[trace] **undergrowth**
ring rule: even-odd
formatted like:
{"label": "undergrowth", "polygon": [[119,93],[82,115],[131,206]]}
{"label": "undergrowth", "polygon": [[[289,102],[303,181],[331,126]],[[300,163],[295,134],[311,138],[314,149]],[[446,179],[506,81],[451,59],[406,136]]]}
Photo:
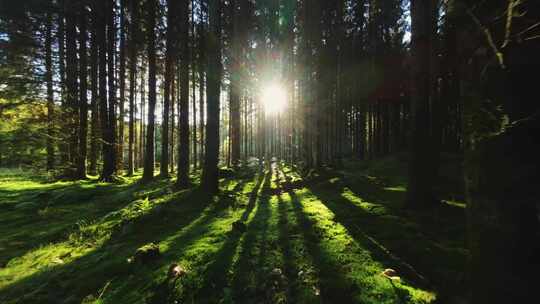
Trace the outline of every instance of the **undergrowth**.
{"label": "undergrowth", "polygon": [[[275,164],[270,171],[231,173],[221,179],[221,193],[213,197],[198,189],[196,174],[194,187],[177,192],[170,180],[160,179],[148,184],[137,183],[139,176],[124,179],[121,184],[99,183],[95,180],[49,183],[30,177],[0,176],[0,258],[0,303],[339,303],[432,303],[459,288],[465,253],[459,232],[449,228],[423,233],[434,224],[424,216],[405,212],[399,200],[406,186],[365,167],[361,174],[346,170],[337,171],[327,170],[305,179],[290,168]],[[144,264],[133,261],[136,251],[149,244],[159,248],[159,257]],[[172,264],[181,266],[186,273],[177,279],[168,278],[168,271]],[[385,268],[395,268],[400,279],[389,279],[381,274]],[[440,220],[449,225],[457,219],[441,214]],[[233,228],[236,222],[245,227],[245,231]]]}

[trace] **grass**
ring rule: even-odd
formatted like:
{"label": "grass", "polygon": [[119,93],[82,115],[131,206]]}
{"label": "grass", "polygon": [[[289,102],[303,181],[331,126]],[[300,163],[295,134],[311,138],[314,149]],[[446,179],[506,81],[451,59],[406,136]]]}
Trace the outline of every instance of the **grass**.
{"label": "grass", "polygon": [[[437,217],[407,212],[400,203],[406,186],[396,173],[402,173],[397,160],[384,162],[347,163],[349,170],[320,172],[305,180],[288,167],[276,165],[270,170],[226,177],[221,180],[221,194],[212,197],[196,188],[178,191],[171,187],[173,181],[163,179],[147,184],[139,184],[137,175],[118,184],[99,183],[95,180],[51,183],[19,173],[7,172],[0,173],[0,263],[0,303],[304,303],[434,303],[460,291],[465,254],[460,202],[438,211]],[[160,251],[160,257],[147,263],[134,262],[133,257],[139,248],[148,248],[155,243]],[[188,272],[178,280],[167,279],[168,268],[174,263],[180,265]],[[392,281],[380,274],[386,268],[396,268],[401,279]],[[245,233],[232,228],[234,222],[243,222],[246,228]]]}

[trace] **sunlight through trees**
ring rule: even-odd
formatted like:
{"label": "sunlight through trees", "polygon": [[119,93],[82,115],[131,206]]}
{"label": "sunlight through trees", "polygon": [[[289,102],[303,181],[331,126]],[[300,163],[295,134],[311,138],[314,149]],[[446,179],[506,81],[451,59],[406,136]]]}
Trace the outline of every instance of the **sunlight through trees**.
{"label": "sunlight through trees", "polygon": [[[540,105],[537,88],[540,65],[540,7],[537,0],[6,0],[0,1],[0,264],[0,303],[131,303],[139,301],[151,303],[435,303],[533,303],[527,298],[535,294],[540,270]],[[146,247],[164,256],[133,273],[130,253]],[[165,262],[187,271],[160,285]],[[73,286],[74,282],[88,282],[88,287]]]}

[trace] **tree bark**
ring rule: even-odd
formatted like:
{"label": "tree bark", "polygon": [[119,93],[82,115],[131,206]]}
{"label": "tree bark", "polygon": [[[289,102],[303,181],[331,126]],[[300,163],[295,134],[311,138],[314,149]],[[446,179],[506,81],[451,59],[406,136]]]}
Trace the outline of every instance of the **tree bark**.
{"label": "tree bark", "polygon": [[[65,43],[65,0],[59,0],[59,4],[60,12],[58,18],[58,29],[57,33],[58,45],[59,67],[59,73],[60,83],[59,87],[60,91],[60,96],[62,111],[59,116],[61,116],[62,120],[62,128],[66,128],[67,125],[65,119],[65,111],[67,107],[67,102],[66,75],[66,64],[65,60],[66,55],[65,48],[66,48]],[[68,161],[68,144],[63,140],[59,142],[59,147],[60,159],[62,164],[66,164]],[[59,134],[63,138],[65,138],[65,134]]]}
{"label": "tree bark", "polygon": [[130,7],[131,17],[129,25],[129,40],[128,44],[129,58],[129,125],[128,154],[127,176],[132,176],[134,173],[134,164],[135,160],[134,155],[135,133],[135,95],[136,93],[135,88],[137,80],[136,81],[137,58],[137,48],[136,43],[139,18],[139,11],[138,2],[131,0],[129,3]]}
{"label": "tree bark", "polygon": [[429,118],[430,113],[429,109],[431,80],[430,73],[432,46],[431,38],[433,24],[431,15],[432,11],[433,0],[427,1],[411,0],[412,32],[413,83],[412,100],[411,149],[409,173],[409,182],[407,194],[407,202],[410,207],[423,207],[432,204],[435,199],[433,191],[433,178],[430,161],[432,161],[432,153]]}
{"label": "tree bark", "polygon": [[79,141],[78,146],[79,148],[77,160],[77,178],[82,179],[86,178],[87,141],[88,123],[87,77],[88,66],[87,65],[87,16],[86,5],[80,2],[80,13],[78,17],[79,25],[79,68],[80,90],[79,121]]}
{"label": "tree bark", "polygon": [[205,120],[204,122],[205,114],[205,65],[204,63],[206,59],[205,52],[205,48],[204,27],[200,25],[199,32],[199,63],[198,67],[199,77],[199,134],[200,152],[199,163],[202,168],[203,158],[205,154],[204,148],[205,136],[204,132],[205,126]]}
{"label": "tree bark", "polygon": [[218,179],[219,141],[220,96],[222,66],[221,59],[221,13],[219,0],[209,0],[209,28],[207,40],[208,67],[207,80],[207,101],[206,146],[205,161],[202,178],[202,187],[212,193],[217,193],[219,189]]}
{"label": "tree bark", "polygon": [[242,62],[242,48],[241,43],[243,43],[240,36],[239,14],[238,7],[238,0],[232,0],[232,21],[233,25],[231,38],[232,42],[231,66],[230,81],[230,118],[230,134],[231,156],[230,156],[233,167],[237,167],[239,165],[240,157],[241,133],[240,124],[240,75],[241,71],[240,69]]}
{"label": "tree bark", "polygon": [[177,186],[182,187],[186,187],[190,184],[189,177],[189,155],[190,149],[189,144],[189,47],[188,35],[189,31],[189,1],[182,1],[180,9],[180,48],[181,55],[179,81],[180,88],[179,121],[179,133],[178,138],[179,146],[177,181]]}
{"label": "tree bark", "polygon": [[47,14],[47,18],[45,38],[45,60],[46,70],[45,79],[47,87],[47,142],[46,146],[47,156],[47,170],[53,170],[55,158],[54,151],[54,104],[53,82],[52,51],[52,18],[51,14]]}
{"label": "tree bark", "polygon": [[97,37],[99,49],[99,108],[101,125],[102,139],[102,151],[103,165],[100,179],[104,181],[110,181],[114,172],[114,158],[110,157],[113,155],[113,144],[109,119],[108,103],[107,96],[107,50],[106,33],[107,29],[106,14],[106,4],[104,1],[96,0],[95,3],[99,20],[98,24]]}
{"label": "tree bark", "polygon": [[120,89],[119,98],[119,108],[118,131],[118,150],[117,148],[118,158],[116,168],[118,172],[122,171],[124,168],[124,131],[125,125],[124,121],[125,111],[125,94],[126,54],[126,35],[125,0],[120,0],[120,39],[119,52],[120,50],[119,59],[119,91]]}
{"label": "tree bark", "polygon": [[154,142],[155,120],[156,92],[156,39],[155,35],[156,19],[156,7],[157,5],[156,0],[146,0],[147,20],[147,44],[148,66],[148,122],[146,134],[146,148],[144,160],[143,179],[145,181],[151,180],[154,176]]}
{"label": "tree bark", "polygon": [[164,95],[163,112],[161,154],[160,177],[169,177],[169,116],[170,110],[172,85],[174,85],[174,72],[177,59],[177,42],[178,10],[178,1],[172,0],[168,0],[167,3],[168,8],[167,15],[166,52],[165,72]]}
{"label": "tree bark", "polygon": [[117,167],[116,165],[121,157],[117,152],[117,144],[123,144],[116,141],[117,133],[116,108],[117,102],[116,98],[117,93],[116,84],[116,41],[117,33],[115,21],[115,8],[116,0],[107,0],[107,9],[106,13],[107,19],[107,43],[108,53],[107,57],[108,87],[108,114],[109,140],[111,147],[108,157],[111,159],[111,175],[117,173]]}
{"label": "tree bark", "polygon": [[66,120],[68,124],[66,130],[69,134],[68,139],[68,154],[67,165],[65,174],[71,178],[77,177],[75,175],[78,147],[78,100],[77,67],[78,63],[77,58],[77,45],[76,41],[77,37],[76,28],[76,4],[72,1],[66,1],[64,9],[66,16],[66,94]]}
{"label": "tree bark", "polygon": [[89,166],[88,170],[91,175],[97,175],[97,162],[98,154],[99,120],[98,105],[99,101],[98,90],[98,50],[99,46],[97,36],[97,32],[99,28],[99,21],[95,6],[92,9],[92,20],[90,58],[90,67],[91,89],[91,124],[90,143]]}

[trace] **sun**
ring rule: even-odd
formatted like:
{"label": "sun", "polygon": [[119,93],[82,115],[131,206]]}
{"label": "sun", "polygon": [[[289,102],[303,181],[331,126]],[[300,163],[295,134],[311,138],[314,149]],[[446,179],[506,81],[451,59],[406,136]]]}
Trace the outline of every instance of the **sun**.
{"label": "sun", "polygon": [[282,87],[277,84],[271,84],[263,88],[262,93],[262,103],[267,114],[272,114],[281,113],[285,109],[286,105],[286,99],[287,99],[285,91]]}

